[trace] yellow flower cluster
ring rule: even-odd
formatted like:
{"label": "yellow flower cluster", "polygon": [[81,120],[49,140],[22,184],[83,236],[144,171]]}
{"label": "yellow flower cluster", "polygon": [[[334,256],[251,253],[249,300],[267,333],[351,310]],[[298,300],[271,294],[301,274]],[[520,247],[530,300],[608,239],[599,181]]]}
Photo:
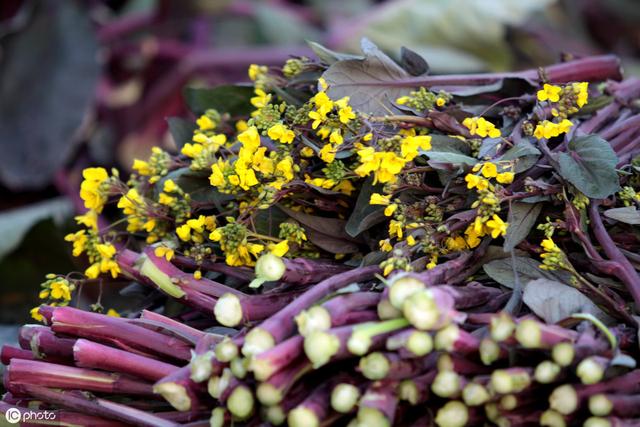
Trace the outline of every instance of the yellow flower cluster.
{"label": "yellow flower cluster", "polygon": [[80,196],[83,201],[86,208],[96,211],[98,213],[102,212],[105,203],[106,203],[108,196],[108,188],[105,188],[105,183],[110,179],[107,172],[104,168],[98,167],[93,168],[88,168],[83,171],[83,177],[84,179],[81,184],[80,192]]}
{"label": "yellow flower cluster", "polygon": [[469,129],[470,135],[477,135],[483,137],[497,138],[501,136],[501,131],[496,128],[494,124],[481,117],[468,117],[463,120],[462,124]]}
{"label": "yellow flower cluster", "polygon": [[545,120],[537,125],[534,131],[534,136],[538,139],[547,139],[558,136],[564,133],[567,133],[573,125],[571,121],[567,119],[563,119],[560,123],[556,123]]}
{"label": "yellow flower cluster", "polygon": [[400,155],[392,151],[377,151],[374,147],[357,144],[357,153],[359,158],[360,164],[354,171],[358,176],[364,177],[374,173],[374,184],[379,182],[384,183],[394,182],[397,176],[403,169],[408,162],[412,160],[419,154],[419,150],[431,150],[431,137],[427,135],[420,135],[418,136],[407,136],[403,138],[400,144]]}
{"label": "yellow flower cluster", "polygon": [[176,228],[176,233],[180,240],[187,242],[203,243],[205,239],[205,232],[213,232],[216,228],[216,219],[212,216],[199,215],[197,219],[190,219]]}
{"label": "yellow flower cluster", "polygon": [[543,263],[540,266],[541,269],[550,270],[555,270],[559,268],[563,268],[567,265],[565,256],[563,252],[554,242],[550,236],[541,242],[541,246],[544,252],[539,256],[543,259]]}
{"label": "yellow flower cluster", "polygon": [[[469,173],[465,176],[465,180],[469,189],[476,189],[478,192],[478,199],[470,207],[478,209],[478,213],[473,223],[469,225],[465,231],[465,239],[468,247],[473,248],[480,244],[480,238],[489,235],[494,239],[505,235],[508,227],[508,223],[504,222],[498,215],[500,211],[500,202],[495,192],[495,188],[490,181],[492,179],[501,184],[508,184],[512,182],[514,178],[514,173],[507,170],[499,171],[498,167],[503,165],[497,165],[492,162],[487,162],[475,165],[471,172],[480,172],[480,174]],[[458,245],[462,243],[458,239],[455,243]],[[511,163],[507,163],[507,167],[511,167]]]}

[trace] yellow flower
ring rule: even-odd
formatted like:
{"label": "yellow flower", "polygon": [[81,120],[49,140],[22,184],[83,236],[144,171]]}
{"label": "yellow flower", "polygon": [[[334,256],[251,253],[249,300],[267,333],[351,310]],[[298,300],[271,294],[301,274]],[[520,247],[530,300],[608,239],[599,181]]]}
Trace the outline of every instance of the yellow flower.
{"label": "yellow flower", "polygon": [[285,126],[281,123],[277,123],[268,129],[268,135],[271,139],[279,141],[283,143],[291,143],[295,137],[295,133],[290,129]]}
{"label": "yellow flower", "polygon": [[256,127],[252,126],[245,131],[239,134],[237,138],[239,142],[243,143],[243,147],[248,149],[251,153],[257,150],[260,145],[260,136]]}
{"label": "yellow flower", "polygon": [[202,277],[202,272],[200,270],[196,270],[193,274],[195,280],[200,280]]}
{"label": "yellow flower", "polygon": [[169,247],[165,246],[159,246],[154,249],[154,254],[158,257],[162,258],[163,256],[167,261],[171,261],[175,253],[174,250]]}
{"label": "yellow flower", "polygon": [[471,248],[475,248],[479,245],[481,241],[479,237],[481,237],[475,230],[473,225],[472,223],[465,231],[466,240],[466,244]]}
{"label": "yellow flower", "polygon": [[436,105],[439,107],[441,107],[445,105],[446,104],[446,100],[444,98],[440,97],[439,96],[436,100]]}
{"label": "yellow flower", "polygon": [[492,217],[492,219],[486,222],[486,225],[490,230],[491,237],[495,239],[500,236],[503,236],[507,233],[508,223],[505,223],[498,215],[494,214]]}
{"label": "yellow flower", "polygon": [[543,101],[558,102],[560,97],[560,95],[562,88],[558,86],[547,84],[545,83],[542,89],[537,92],[537,97],[539,101]]}
{"label": "yellow flower", "polygon": [[283,177],[288,182],[294,179],[293,169],[293,160],[291,157],[287,157],[282,160],[276,165],[276,173]]}
{"label": "yellow flower", "polygon": [[65,240],[68,241],[73,242],[73,256],[77,257],[81,255],[86,249],[86,244],[88,241],[88,237],[85,232],[85,230],[80,230],[75,233],[70,233],[65,236]]}
{"label": "yellow flower", "polygon": [[481,191],[482,190],[487,189],[489,184],[488,180],[485,179],[478,175],[471,174],[467,174],[465,177],[465,181],[467,182],[467,188],[470,189],[476,188]]}
{"label": "yellow flower", "polygon": [[398,239],[402,239],[403,235],[403,227],[402,222],[394,220],[391,220],[389,224],[389,236],[392,237],[397,237]]}
{"label": "yellow flower", "polygon": [[352,120],[356,118],[356,114],[352,110],[351,106],[348,105],[349,99],[348,95],[339,100],[335,102],[336,106],[340,109],[338,111],[339,121],[344,124],[348,124]]}
{"label": "yellow flower", "polygon": [[320,124],[327,118],[319,112],[317,111],[310,111],[308,114],[309,118],[313,119],[312,125],[312,129],[317,129]]}
{"label": "yellow flower", "polygon": [[97,213],[101,213],[102,210],[107,199],[107,195],[100,189],[102,183],[108,180],[108,174],[104,168],[99,167],[97,168],[90,168],[84,169],[83,174],[84,181],[81,183],[80,196],[83,201],[86,208],[95,210]]}
{"label": "yellow flower", "polygon": [[96,248],[98,252],[102,258],[110,259],[114,256],[116,252],[116,248],[111,244],[110,243],[106,243],[104,244],[98,244],[97,243]]}
{"label": "yellow flower", "polygon": [[96,212],[92,210],[88,210],[85,214],[74,217],[77,223],[82,225],[95,231],[99,230],[98,229],[98,217]]}
{"label": "yellow flower", "polygon": [[248,74],[249,78],[253,81],[255,81],[261,76],[267,73],[269,69],[265,66],[260,66],[256,64],[251,64],[248,69]]}
{"label": "yellow flower", "polygon": [[163,191],[167,192],[168,193],[174,192],[178,190],[178,187],[173,180],[169,179],[167,179],[164,183],[163,187]]}
{"label": "yellow flower", "polygon": [[289,250],[288,240],[284,240],[280,242],[279,243],[270,245],[269,249],[272,254],[277,256],[280,257],[284,256]]}
{"label": "yellow flower", "polygon": [[401,155],[405,160],[410,161],[414,159],[419,153],[418,149],[425,150],[431,150],[431,136],[425,135],[421,135],[417,136],[408,136],[404,138],[401,142]]}
{"label": "yellow flower", "polygon": [[390,252],[393,248],[393,247],[390,243],[389,239],[383,239],[385,240],[380,240],[379,243],[380,249],[385,252]]}
{"label": "yellow flower", "polygon": [[248,129],[248,125],[246,121],[244,120],[240,120],[236,122],[235,125],[236,130],[238,133],[243,132]]}
{"label": "yellow flower", "polygon": [[37,321],[41,321],[45,319],[44,318],[39,312],[39,310],[40,306],[36,306],[38,307],[35,307],[30,310],[30,314],[33,319]]}
{"label": "yellow flower", "polygon": [[191,238],[191,229],[188,224],[184,224],[176,228],[176,233],[181,240],[186,242],[190,240]]}
{"label": "yellow flower", "polygon": [[146,176],[151,175],[152,171],[150,166],[148,162],[142,160],[136,159],[134,159],[132,169],[136,170],[140,175]]}
{"label": "yellow flower", "polygon": [[569,131],[573,124],[570,120],[564,119],[559,123],[555,123],[545,120],[537,125],[534,131],[534,135],[538,140],[543,138],[547,139],[558,136]]}
{"label": "yellow flower", "polygon": [[97,278],[100,274],[100,264],[98,263],[94,263],[85,270],[85,274],[89,279],[93,279]]}
{"label": "yellow flower", "polygon": [[417,243],[416,242],[415,238],[412,235],[408,235],[406,241],[409,246],[413,246]]}
{"label": "yellow flower", "polygon": [[463,250],[467,248],[467,243],[465,240],[462,236],[456,236],[454,237],[450,237],[446,239],[445,244],[447,248],[451,251],[458,251]]}
{"label": "yellow flower", "polygon": [[588,101],[588,82],[582,82],[578,83],[573,83],[573,89],[577,94],[577,98],[576,103],[579,108],[583,107]]}
{"label": "yellow flower", "polygon": [[267,94],[266,92],[261,89],[255,88],[254,92],[256,96],[252,97],[250,100],[251,104],[255,107],[259,109],[265,107],[271,100],[271,94]]}
{"label": "yellow flower", "polygon": [[514,177],[514,173],[512,172],[501,172],[503,173],[498,173],[496,177],[497,182],[501,184],[508,184],[513,182]]}
{"label": "yellow flower", "polygon": [[51,294],[52,298],[57,299],[62,299],[68,302],[71,298],[71,295],[69,286],[66,280],[58,280],[50,283]]}
{"label": "yellow flower", "polygon": [[384,195],[377,193],[373,193],[370,197],[370,199],[369,204],[374,205],[385,205],[385,206],[390,204],[390,196]]}
{"label": "yellow flower", "polygon": [[194,158],[198,156],[203,150],[204,146],[198,143],[195,144],[187,143],[181,148],[181,153],[190,158]]}
{"label": "yellow flower", "polygon": [[113,308],[109,308],[106,314],[106,315],[112,317],[121,317],[119,313],[115,310]]}
{"label": "yellow flower", "polygon": [[541,245],[546,252],[553,252],[557,250],[558,248],[554,241],[550,238],[545,238],[541,243]]}
{"label": "yellow flower", "polygon": [[318,111],[323,117],[325,116],[333,109],[334,105],[333,101],[330,99],[326,93],[322,91],[323,92],[318,92],[315,96],[310,99],[315,104]]}
{"label": "yellow flower", "polygon": [[349,180],[345,179],[345,180],[340,181],[336,186],[332,188],[333,191],[337,191],[347,195],[349,196],[355,191],[355,187],[353,185]]}
{"label": "yellow flower", "polygon": [[494,124],[481,117],[468,117],[463,120],[463,125],[469,129],[471,135],[476,135],[484,137],[496,138],[501,136],[500,130],[496,128]]}
{"label": "yellow flower", "polygon": [[159,197],[158,202],[163,205],[167,206],[171,206],[175,204],[176,200],[176,198],[169,195],[163,192],[159,194]]}
{"label": "yellow flower", "polygon": [[323,147],[318,154],[321,159],[327,163],[331,163],[335,160],[335,156],[337,151],[333,145],[329,143],[324,146]]}
{"label": "yellow flower", "polygon": [[484,163],[481,169],[481,171],[482,175],[486,178],[490,178],[498,176],[497,175],[497,168],[495,164],[490,162],[485,162],[487,163]]}
{"label": "yellow flower", "polygon": [[365,134],[362,139],[364,141],[371,141],[373,137],[373,135],[370,131],[369,133]]}
{"label": "yellow flower", "polygon": [[330,136],[329,141],[334,144],[339,145],[343,143],[343,138],[341,133],[339,129],[336,129],[331,132]]}
{"label": "yellow flower", "polygon": [[219,187],[223,186],[225,183],[225,178],[223,172],[224,169],[226,169],[227,163],[221,159],[218,159],[218,162],[212,165],[211,168],[212,172],[209,178],[210,183],[212,186]]}
{"label": "yellow flower", "polygon": [[393,213],[397,210],[398,206],[398,205],[394,203],[387,206],[384,211],[384,215],[388,217],[393,215]]}
{"label": "yellow flower", "polygon": [[430,260],[430,261],[426,266],[427,269],[433,269],[435,266],[436,268],[438,256],[437,255],[433,255]]}
{"label": "yellow flower", "polygon": [[216,125],[207,115],[201,115],[196,121],[197,126],[198,125],[199,129],[203,131],[215,129]]}
{"label": "yellow flower", "polygon": [[304,146],[300,151],[300,155],[303,157],[308,158],[313,157],[314,153],[313,149],[307,146]]}

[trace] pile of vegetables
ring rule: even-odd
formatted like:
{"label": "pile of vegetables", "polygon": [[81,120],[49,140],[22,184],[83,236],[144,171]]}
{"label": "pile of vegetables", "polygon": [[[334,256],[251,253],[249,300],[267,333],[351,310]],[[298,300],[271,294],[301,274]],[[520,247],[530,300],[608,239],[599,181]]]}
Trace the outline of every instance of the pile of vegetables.
{"label": "pile of vegetables", "polygon": [[[75,255],[88,262],[84,273],[50,274],[42,286],[43,303],[31,313],[46,326],[25,325],[20,332],[20,348],[3,347],[6,392],[1,407],[59,408],[61,418],[80,425],[231,425],[348,426],[583,425],[591,427],[640,425],[640,377],[636,312],[640,306],[639,248],[640,200],[640,80],[623,79],[618,59],[611,56],[578,58],[535,70],[496,74],[429,76],[426,61],[406,48],[397,63],[364,39],[362,56],[340,54],[313,44],[318,59],[293,58],[277,69],[252,64],[248,73],[254,85],[185,89],[185,98],[197,119],[169,118],[176,151],[155,148],[149,160],[135,160],[130,177],[100,168],[86,168],[79,196],[86,212],[76,218],[82,229],[68,236]],[[82,288],[125,278],[147,289],[144,306],[103,314],[100,303],[85,311],[69,306]],[[175,301],[185,307],[177,314]]]}

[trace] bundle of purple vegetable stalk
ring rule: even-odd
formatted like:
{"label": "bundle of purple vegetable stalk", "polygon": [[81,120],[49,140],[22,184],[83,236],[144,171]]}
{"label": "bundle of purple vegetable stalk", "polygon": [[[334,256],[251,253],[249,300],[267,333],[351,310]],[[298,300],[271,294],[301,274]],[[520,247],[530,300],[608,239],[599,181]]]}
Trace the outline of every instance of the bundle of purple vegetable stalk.
{"label": "bundle of purple vegetable stalk", "polygon": [[[336,53],[314,44],[317,59],[293,57],[280,68],[252,65],[248,73],[253,85],[185,89],[185,98],[195,117],[169,119],[174,146],[154,149],[148,160],[136,160],[130,173],[86,168],[78,199],[86,210],[76,219],[83,228],[67,237],[85,272],[49,275],[41,288],[42,305],[31,312],[42,324],[22,327],[19,347],[2,347],[5,393],[1,408],[54,410],[65,424],[105,426],[248,425],[384,427],[389,426],[640,426],[640,380],[638,330],[640,302],[640,79],[624,79],[618,59],[611,56],[576,58],[535,70],[495,74],[430,76],[426,61],[406,48],[397,63],[364,39],[361,56]],[[82,287],[124,280],[145,296],[143,304],[101,314],[100,303],[87,310],[72,308]]]}

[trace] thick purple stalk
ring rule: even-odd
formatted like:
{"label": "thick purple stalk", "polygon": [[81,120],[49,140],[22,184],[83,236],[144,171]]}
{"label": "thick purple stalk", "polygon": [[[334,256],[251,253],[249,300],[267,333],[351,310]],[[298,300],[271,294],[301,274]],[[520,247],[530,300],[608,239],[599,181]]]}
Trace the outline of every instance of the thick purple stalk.
{"label": "thick purple stalk", "polygon": [[488,287],[476,282],[472,282],[464,286],[439,286],[439,288],[451,294],[455,301],[455,309],[461,310],[484,305],[505,293],[503,291],[495,287]]}
{"label": "thick purple stalk", "polygon": [[297,258],[293,259],[283,259],[286,269],[281,281],[294,284],[303,285],[307,285],[317,283],[335,275],[348,271],[352,268],[350,267],[334,263],[336,262],[314,260],[302,258]]}
{"label": "thick purple stalk", "polygon": [[254,321],[258,321],[266,319],[285,307],[302,293],[298,291],[290,291],[292,292],[274,293],[269,293],[258,295],[241,295],[228,293],[219,298],[214,307],[214,314],[218,322],[229,327],[233,327]]}
{"label": "thick purple stalk", "polygon": [[351,312],[364,310],[375,307],[380,301],[381,294],[369,291],[367,292],[358,292],[340,295],[330,299],[321,305],[326,309],[332,318],[332,327],[334,318],[338,319],[350,313]]}
{"label": "thick purple stalk", "polygon": [[365,377],[371,380],[400,380],[413,377],[436,367],[438,357],[437,354],[430,354],[428,357],[405,359],[396,353],[392,352],[374,352],[362,358],[359,365],[359,369]]}
{"label": "thick purple stalk", "polygon": [[118,374],[54,364],[45,362],[13,359],[4,373],[11,392],[14,388],[18,391],[23,391],[25,383],[55,388],[72,389],[119,394],[153,395],[152,385]]}
{"label": "thick purple stalk", "polygon": [[9,365],[10,361],[14,359],[35,360],[36,359],[31,350],[22,349],[8,345],[3,345],[0,351],[0,359],[1,363],[5,365]]}
{"label": "thick purple stalk", "polygon": [[195,343],[206,334],[199,330],[191,327],[183,323],[152,311],[147,310],[143,310],[139,319],[131,319],[131,323],[137,323],[140,321],[150,321],[154,323],[149,323],[141,322],[142,325],[156,326],[160,329],[161,328],[165,331],[184,338],[193,343]]}
{"label": "thick purple stalk", "polygon": [[[633,395],[615,394],[610,393],[608,394],[594,395],[590,401],[590,407],[593,406],[593,401],[602,400],[606,405],[608,410],[607,413],[595,414],[593,415],[610,415],[610,414],[624,418],[635,418],[640,416],[640,395],[638,394]],[[601,404],[600,406],[606,406]]]}
{"label": "thick purple stalk", "polygon": [[416,273],[415,275],[419,280],[423,281],[426,286],[430,286],[452,282],[461,282],[465,277],[461,274],[468,266],[468,262],[472,256],[472,252],[463,252],[456,258],[435,266],[434,268],[425,271],[421,273]]}
{"label": "thick purple stalk", "polygon": [[304,339],[301,335],[296,335],[285,340],[274,347],[253,357],[251,361],[250,367],[258,381],[265,381],[277,372],[282,370],[303,353],[303,345]]}
{"label": "thick purple stalk", "polygon": [[[201,312],[211,316],[213,308],[216,302],[216,298],[210,296],[193,287],[180,286],[174,282],[172,276],[166,273],[155,264],[150,257],[142,257],[137,253],[126,249],[119,252],[117,257],[117,261],[122,271],[141,283],[143,283],[158,289],[185,304]],[[187,273],[180,272],[182,276],[187,276]],[[157,259],[153,253],[150,255]],[[191,280],[195,280],[191,275]],[[172,266],[172,270],[176,268]]]}
{"label": "thick purple stalk", "polygon": [[[369,280],[382,270],[376,266],[370,266],[352,270],[329,278],[317,284],[302,294],[298,298],[252,330],[245,339],[243,351],[246,355],[257,354],[274,346],[293,334],[295,330],[295,323],[294,319],[301,311],[306,309],[324,297],[337,290],[354,282]],[[253,340],[258,336],[257,343]]]}
{"label": "thick purple stalk", "polygon": [[322,422],[336,416],[330,405],[330,399],[331,391],[336,381],[332,380],[318,386],[299,404],[288,413],[288,425],[291,427],[319,427]]}
{"label": "thick purple stalk", "polygon": [[312,364],[304,357],[300,357],[289,364],[286,369],[280,371],[258,386],[257,391],[257,396],[261,403],[268,406],[280,403],[297,381],[299,379],[308,372],[312,370]]}
{"label": "thick purple stalk", "polygon": [[62,360],[67,361],[73,361],[73,347],[76,340],[68,338],[61,338],[55,335],[49,327],[32,325],[26,325],[20,328],[19,338],[21,347],[28,343],[29,347],[35,356],[39,359],[53,360],[58,361]]}
{"label": "thick purple stalk", "polygon": [[93,342],[82,339],[78,339],[73,347],[73,355],[77,366],[85,368],[93,368],[129,374],[134,376],[153,381],[157,381],[173,373],[178,367],[170,364]]}
{"label": "thick purple stalk", "polygon": [[121,421],[129,425],[144,427],[176,427],[179,425],[173,422],[165,420],[151,413],[132,408],[127,406],[104,399],[88,396],[84,393],[77,391],[61,391],[51,389],[37,385],[25,385],[24,389],[27,393],[44,401],[66,408],[88,414],[115,420]]}
{"label": "thick purple stalk", "polygon": [[361,425],[369,425],[370,423],[376,425],[393,425],[398,403],[398,396],[396,391],[398,386],[397,381],[383,381],[381,382],[376,382],[367,388],[359,403],[358,420]]}
{"label": "thick purple stalk", "polygon": [[[376,320],[377,313],[371,309],[371,314],[365,314],[370,309],[374,308],[380,301],[381,294],[374,292],[356,292],[334,297],[319,306],[314,306],[307,310],[303,311],[295,318],[300,334],[306,335],[315,330],[325,330],[334,327],[371,320]],[[367,320],[357,320],[367,318]]]}
{"label": "thick purple stalk", "polygon": [[96,313],[91,313],[69,307],[60,307],[55,309],[52,318],[52,330],[57,333],[67,334],[99,341],[106,341],[126,350],[137,349],[144,353],[150,352],[180,360],[191,360],[191,346],[182,340],[159,333],[140,326],[134,325],[121,318],[117,318]]}
{"label": "thick purple stalk", "polygon": [[603,223],[598,210],[599,202],[592,200],[589,206],[589,216],[594,234],[609,259],[618,263],[621,267],[612,273],[624,283],[631,294],[634,300],[636,308],[640,308],[640,277],[633,266],[625,256],[624,256],[606,230]]}
{"label": "thick purple stalk", "polygon": [[162,395],[177,411],[186,411],[193,410],[199,406],[200,400],[198,396],[204,392],[203,386],[202,386],[191,379],[191,367],[188,365],[174,371],[170,374],[154,384],[153,388],[154,392]]}
{"label": "thick purple stalk", "polygon": [[172,260],[172,263],[179,267],[196,270],[199,269],[206,271],[211,271],[216,272],[248,282],[254,277],[254,273],[252,269],[243,267],[233,267],[223,263],[217,263],[209,260],[205,260],[200,263],[195,262],[192,258],[180,255],[176,255]]}

